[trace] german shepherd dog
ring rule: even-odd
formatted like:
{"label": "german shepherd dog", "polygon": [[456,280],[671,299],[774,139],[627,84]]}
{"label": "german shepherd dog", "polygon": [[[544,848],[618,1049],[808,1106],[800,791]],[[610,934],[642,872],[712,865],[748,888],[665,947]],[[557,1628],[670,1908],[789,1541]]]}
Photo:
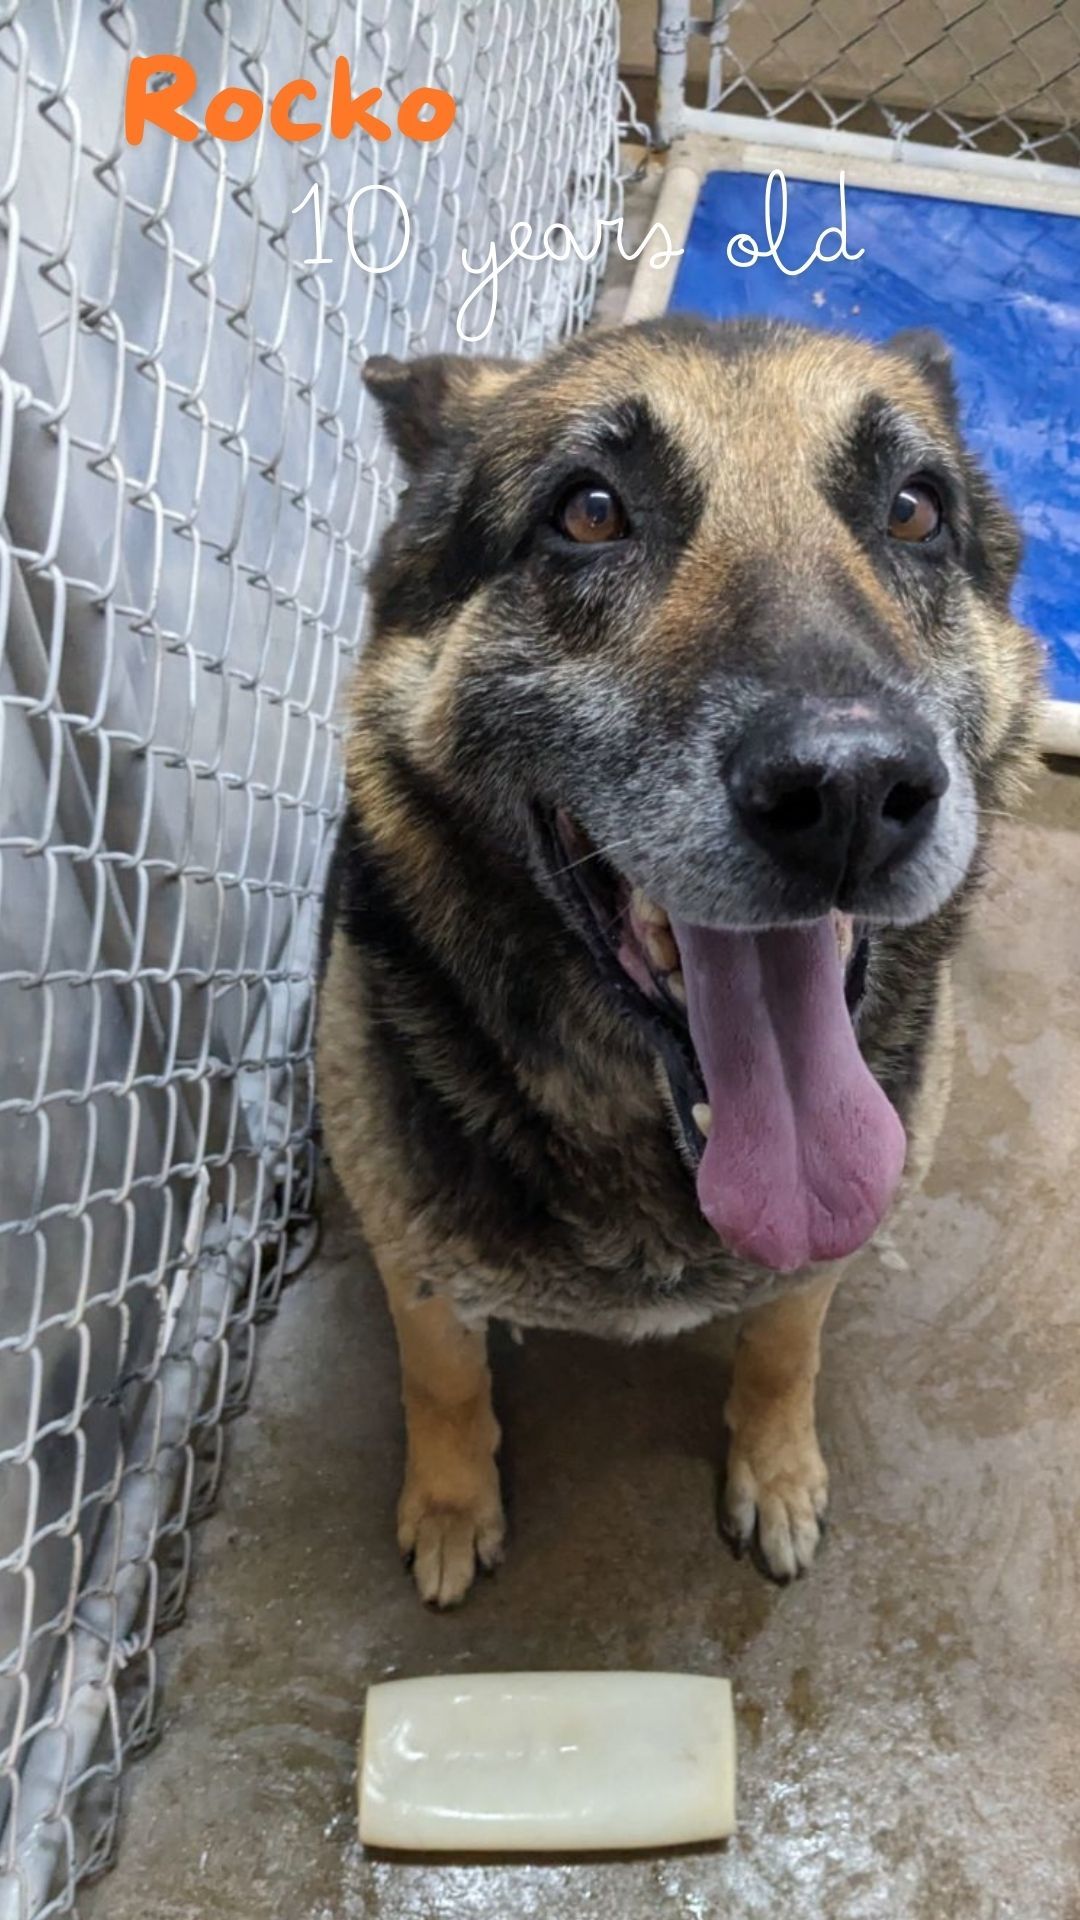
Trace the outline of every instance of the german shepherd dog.
{"label": "german shepherd dog", "polygon": [[408,1445],[398,1536],[424,1600],[450,1606],[502,1555],[504,1529],[484,1328],[489,1319],[638,1340],[743,1313],[729,1398],[725,1527],[781,1580],[808,1568],[818,1544],[828,1484],[813,1421],[821,1325],[844,1261],[872,1237],[902,1184],[923,1170],[943,1113],[950,1054],[949,972],[993,816],[1015,801],[1030,765],[1040,654],[1008,608],[1020,550],[1016,527],[959,439],[950,359],[935,335],[903,334],[885,347],[774,323],[667,321],[588,335],[529,365],[448,357],[368,361],[364,374],[409,481],[374,568],[372,633],[352,695],[346,754],[348,805],[330,875],[319,1022],[319,1093],[327,1147],[384,1280],[399,1339]]}

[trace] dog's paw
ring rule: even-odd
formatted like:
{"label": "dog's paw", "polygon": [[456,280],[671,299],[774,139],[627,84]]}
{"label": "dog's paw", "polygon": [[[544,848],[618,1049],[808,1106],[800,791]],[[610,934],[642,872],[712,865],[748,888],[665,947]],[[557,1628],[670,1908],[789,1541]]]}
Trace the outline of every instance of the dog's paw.
{"label": "dog's paw", "polygon": [[481,1477],[472,1495],[450,1502],[436,1498],[411,1476],[406,1482],[398,1513],[398,1542],[403,1555],[411,1566],[419,1595],[425,1603],[442,1609],[459,1605],[472,1587],[478,1568],[491,1572],[504,1557],[505,1525],[497,1472],[492,1465]]}
{"label": "dog's paw", "polygon": [[722,1512],[724,1529],[737,1552],[743,1552],[755,1542],[766,1571],[776,1580],[789,1581],[810,1568],[820,1543],[828,1499],[828,1473],[818,1445],[812,1417],[782,1405],[766,1405],[751,1417],[728,1411],[731,1439]]}

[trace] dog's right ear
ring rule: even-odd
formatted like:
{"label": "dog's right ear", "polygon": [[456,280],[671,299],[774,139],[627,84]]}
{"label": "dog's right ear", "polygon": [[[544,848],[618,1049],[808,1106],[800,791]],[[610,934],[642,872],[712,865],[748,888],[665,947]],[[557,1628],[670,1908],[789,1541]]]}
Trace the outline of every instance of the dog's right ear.
{"label": "dog's right ear", "polygon": [[397,452],[410,471],[417,472],[468,429],[479,408],[499,394],[513,379],[520,365],[512,361],[441,354],[405,361],[384,354],[368,358],[361,373],[365,385],[377,400],[388,434]]}
{"label": "dog's right ear", "polygon": [[936,398],[949,425],[955,429],[959,419],[959,403],[951,350],[940,334],[930,327],[917,327],[899,331],[885,342],[886,348],[916,368]]}

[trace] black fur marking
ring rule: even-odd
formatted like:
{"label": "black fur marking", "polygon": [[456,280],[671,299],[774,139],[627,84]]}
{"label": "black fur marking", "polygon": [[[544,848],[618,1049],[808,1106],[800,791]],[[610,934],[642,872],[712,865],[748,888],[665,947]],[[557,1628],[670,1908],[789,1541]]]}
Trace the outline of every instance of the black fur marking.
{"label": "black fur marking", "polygon": [[372,621],[374,634],[400,632],[427,633],[456,608],[464,604],[486,579],[497,573],[510,556],[510,543],[493,539],[482,509],[484,488],[471,478],[474,455],[470,437],[462,429],[449,433],[437,456],[403,496],[398,517],[381,542],[369,578],[372,600]]}
{"label": "black fur marking", "polygon": [[317,980],[321,983],[326,971],[337,913],[337,906],[342,877],[349,859],[348,838],[351,832],[352,810],[348,805],[339,823],[327,867],[323,899],[321,908],[317,950]]}
{"label": "black fur marking", "polygon": [[992,487],[981,467],[971,456],[965,455],[963,465],[971,513],[971,526],[965,558],[974,585],[1001,611],[1008,611],[1012,590],[1022,557],[1023,543],[1018,522]]}
{"label": "black fur marking", "polygon": [[870,935],[864,932],[855,942],[847,967],[845,978],[845,1000],[853,1022],[857,1019],[867,987],[870,952]]}
{"label": "black fur marking", "polygon": [[[851,423],[842,448],[823,480],[826,497],[860,540],[881,574],[892,582],[902,578],[909,591],[920,593],[931,612],[939,599],[946,572],[940,563],[950,558],[957,560],[974,586],[1004,612],[1021,557],[1021,540],[1016,521],[998,498],[978,464],[966,453],[928,443],[923,434],[882,395],[871,395]],[[941,535],[926,543],[891,542],[885,531],[890,503],[898,488],[917,472],[930,479],[942,499],[946,523]]]}
{"label": "black fur marking", "polygon": [[954,472],[943,448],[933,446],[915,424],[905,419],[883,395],[869,395],[851,422],[843,444],[824,477],[825,496],[880,565],[896,559],[896,545],[902,546],[902,559],[940,557],[950,546],[947,530],[927,543],[890,543],[886,532],[891,501],[905,482],[917,473],[928,476],[943,499],[947,523],[955,530],[967,510],[960,476]]}
{"label": "black fur marking", "polygon": [[[526,534],[526,551],[538,549],[565,569],[587,569],[608,563],[614,570],[626,564],[636,546],[652,561],[672,564],[693,538],[705,506],[704,490],[675,440],[642,399],[634,398],[622,402],[553,450],[549,460],[538,467]],[[553,508],[570,483],[580,478],[596,479],[614,488],[629,518],[627,540],[599,546],[577,545],[559,534],[552,523]]]}
{"label": "black fur marking", "polygon": [[567,938],[561,919],[518,860],[508,858],[496,840],[467,819],[460,807],[401,752],[391,748],[386,755],[396,788],[407,797],[412,818],[423,822],[446,855],[446,868],[470,905],[478,926],[494,918],[503,928],[502,952],[505,958],[496,993],[484,991],[483,1000],[470,1006],[470,1016],[493,1032],[506,1059],[535,1069],[551,1062],[551,1028],[560,993],[552,981]]}
{"label": "black fur marking", "polygon": [[[553,1192],[550,1127],[525,1097],[506,1052],[481,1023],[454,976],[422,938],[395,892],[392,871],[350,808],[343,822],[336,865],[335,920],[346,938],[363,952],[370,1005],[369,1042],[386,1063],[380,1082],[392,1110],[387,1117],[400,1136],[411,1143],[411,1160],[444,1206],[450,1197],[463,1232],[483,1233],[486,1243],[518,1256],[531,1238],[549,1248],[562,1237],[550,1211]],[[423,1040],[413,1042],[411,1016],[421,1016]]]}
{"label": "black fur marking", "polygon": [[[488,445],[483,431],[450,426],[402,501],[398,520],[384,538],[371,575],[375,631],[427,632],[481,588],[505,576],[512,593],[523,568],[537,568],[543,590],[552,592],[551,618],[572,628],[583,616],[588,627],[601,573],[610,578],[626,565],[648,566],[653,589],[660,587],[695,531],[704,508],[704,492],[677,444],[643,401],[630,396],[588,420],[575,419],[571,431],[559,425],[538,433],[526,485],[510,485],[502,471],[496,421]],[[555,506],[570,484],[580,478],[601,479],[615,488],[630,519],[630,539],[608,547],[577,546],[557,534],[552,523]],[[527,377],[516,383],[515,407],[528,406]]]}

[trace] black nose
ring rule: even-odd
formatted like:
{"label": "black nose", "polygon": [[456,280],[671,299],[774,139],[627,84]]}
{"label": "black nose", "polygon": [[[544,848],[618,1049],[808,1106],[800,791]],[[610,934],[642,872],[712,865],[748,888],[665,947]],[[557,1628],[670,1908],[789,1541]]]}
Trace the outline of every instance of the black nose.
{"label": "black nose", "polygon": [[814,880],[836,898],[911,855],[930,830],[950,778],[931,729],[917,712],[903,704],[866,701],[806,702],[776,703],[749,731],[727,764],[725,779],[745,832],[790,874]]}

